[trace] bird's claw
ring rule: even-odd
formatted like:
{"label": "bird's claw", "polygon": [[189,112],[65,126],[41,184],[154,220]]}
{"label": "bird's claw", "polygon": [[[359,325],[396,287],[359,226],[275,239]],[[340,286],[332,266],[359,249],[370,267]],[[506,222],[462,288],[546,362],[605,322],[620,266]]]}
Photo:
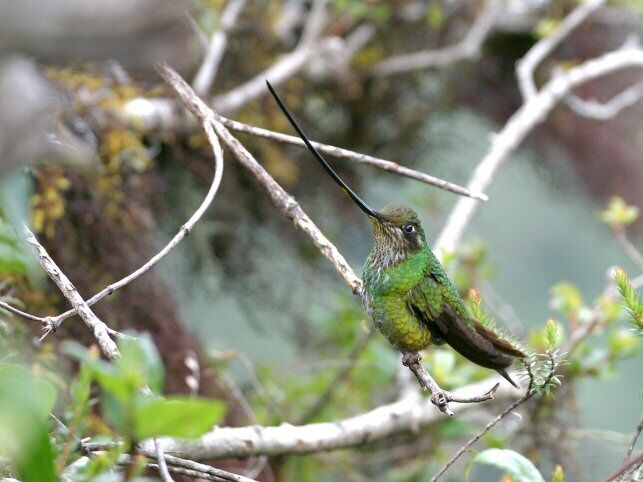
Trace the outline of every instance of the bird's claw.
{"label": "bird's claw", "polygon": [[422,358],[417,352],[404,352],[402,358],[402,364],[407,367],[414,364],[419,363]]}

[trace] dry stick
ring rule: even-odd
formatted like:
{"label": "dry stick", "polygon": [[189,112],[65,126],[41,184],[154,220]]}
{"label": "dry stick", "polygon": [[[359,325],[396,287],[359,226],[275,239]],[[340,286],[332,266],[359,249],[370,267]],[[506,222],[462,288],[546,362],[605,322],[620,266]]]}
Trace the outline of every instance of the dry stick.
{"label": "dry stick", "polygon": [[[353,292],[361,297],[363,286],[362,282],[345,260],[343,256],[316,226],[293,197],[284,190],[267,172],[250,153],[226,128],[215,113],[200,99],[196,95],[190,87],[176,72],[166,65],[162,65],[159,69],[165,80],[172,86],[186,106],[202,119],[208,119],[213,125],[217,135],[232,152],[238,160],[268,192],[276,206],[299,228],[309,236],[317,247],[332,264]],[[449,413],[448,403],[449,397],[434,381],[422,387],[430,389],[436,396],[435,400],[444,402],[437,406],[445,413]],[[480,397],[476,397],[454,401],[465,403],[484,401],[493,398],[494,388]]]}
{"label": "dry stick", "polygon": [[528,391],[524,396],[510,405],[502,412],[498,415],[464,445],[456,453],[431,479],[431,482],[437,481],[453,464],[456,460],[483,436],[488,432],[504,418],[510,413],[535,395],[535,392]]}
{"label": "dry stick", "polygon": [[174,481],[169,472],[167,467],[166,460],[162,448],[155,437],[154,441],[156,452],[156,457],[158,464],[158,470],[163,482],[174,482]]}
{"label": "dry stick", "polygon": [[[561,99],[574,88],[589,81],[628,67],[643,67],[643,50],[635,48],[625,48],[608,53],[572,68],[566,72],[555,76],[535,95],[525,102],[517,112],[513,114],[503,129],[492,141],[491,149],[476,168],[467,186],[471,191],[484,192],[491,185],[498,171],[506,161],[510,153],[517,148],[534,127],[543,122]],[[470,199],[462,198],[458,200],[436,242],[436,251],[453,251],[478,208],[478,203]]]}
{"label": "dry stick", "polygon": [[[530,380],[526,393],[519,399],[510,405],[502,412],[498,415],[481,430],[461,447],[442,467],[432,478],[430,482],[436,482],[457,460],[465,452],[483,436],[487,433],[504,418],[518,407],[533,397],[537,392],[534,385],[535,381],[534,376],[529,366],[530,365],[526,365]],[[551,381],[554,375],[556,367],[556,362],[553,354],[549,353],[550,370],[548,376],[542,383],[541,387],[548,385]]]}
{"label": "dry stick", "polygon": [[[433,408],[432,402],[415,392],[415,396],[409,396],[395,402],[377,407],[371,410],[352,417],[327,422],[298,425],[283,423],[277,426],[251,425],[243,427],[219,427],[197,439],[189,440],[166,438],[157,439],[165,453],[196,460],[205,460],[229,458],[242,458],[259,455],[274,456],[288,454],[303,454],[359,446],[382,440],[401,433],[416,433],[423,428],[444,419],[442,414]],[[490,384],[503,380],[498,374],[488,379],[454,390],[453,397],[464,400],[471,393],[481,393]],[[520,394],[512,387],[503,383],[496,394],[496,399],[513,400]],[[465,404],[458,407],[459,412],[473,409],[476,404]],[[143,442],[144,449],[154,451],[153,442],[150,440]]]}
{"label": "dry stick", "polygon": [[449,402],[466,403],[477,403],[493,399],[496,392],[501,385],[497,382],[492,388],[480,396],[463,398],[455,396],[446,391],[442,390],[424,367],[420,363],[420,356],[416,353],[405,355],[403,359],[403,364],[409,368],[416,377],[422,388],[430,392],[432,403],[437,406],[440,411],[451,417],[455,415],[449,406]]}
{"label": "dry stick", "polygon": [[[460,195],[471,197],[483,201],[488,201],[488,196],[478,192],[472,192],[463,187],[424,173],[414,170],[391,161],[318,142],[311,142],[317,149],[324,154],[361,163],[438,187]],[[181,128],[181,123],[176,120],[182,117],[171,100],[167,99],[153,99],[137,98],[126,103],[122,113],[124,122],[132,122],[138,125],[142,124],[151,130],[177,130]],[[303,147],[305,143],[298,137],[289,135],[242,123],[222,116],[216,117],[229,129],[254,136]],[[183,124],[190,123],[188,118]]]}
{"label": "dry stick", "polygon": [[[194,213],[167,245],[147,262],[135,271],[120,280],[109,285],[85,302],[88,307],[94,304],[135,280],[150,270],[173,251],[184,238],[189,235],[191,231],[211,204],[220,186],[223,172],[223,152],[217,137],[210,122],[205,119],[201,119],[207,137],[212,147],[215,159],[215,169],[212,183],[203,201]],[[57,329],[64,320],[78,313],[76,307],[54,317],[38,317],[23,312],[4,303],[0,303],[0,307],[8,310],[13,313],[31,320],[39,321],[45,324],[46,328],[45,336]]]}
{"label": "dry stick", "polygon": [[524,99],[528,100],[536,95],[537,91],[533,78],[535,70],[542,62],[569,34],[589,17],[594,12],[605,4],[607,0],[588,0],[577,7],[567,16],[563,20],[556,29],[547,36],[534,45],[522,59],[518,62],[516,70],[519,86]]}
{"label": "dry stick", "polygon": [[71,304],[94,335],[102,352],[108,359],[113,360],[119,356],[119,352],[115,342],[111,339],[110,335],[118,336],[119,333],[111,329],[95,315],[80,295],[72,283],[52,259],[44,248],[37,240],[33,233],[25,226],[24,231],[25,238],[31,249],[36,255],[41,266]]}
{"label": "dry stick", "polygon": [[566,97],[564,101],[575,113],[581,116],[602,121],[608,120],[613,118],[625,109],[634,105],[643,97],[643,82],[639,82],[618,94],[608,101],[603,103],[592,100],[586,100],[571,94]]}
{"label": "dry stick", "polygon": [[501,2],[497,0],[488,0],[483,12],[478,17],[464,38],[454,45],[434,50],[425,50],[413,53],[390,57],[376,64],[369,72],[372,76],[380,77],[434,67],[442,67],[453,64],[462,60],[474,60],[479,56],[482,45],[497,22],[501,6]]}
{"label": "dry stick", "polygon": [[615,230],[615,234],[616,240],[619,245],[623,251],[627,256],[636,266],[639,270],[643,271],[643,255],[631,242],[627,237],[623,229],[618,229],[620,230]]}
{"label": "dry stick", "polygon": [[[614,473],[603,480],[603,482],[632,482],[635,480],[632,476],[637,469],[643,464],[643,453],[642,453],[629,462],[625,464]],[[637,478],[636,480],[641,480]]]}
{"label": "dry stick", "polygon": [[217,74],[218,68],[226,49],[227,41],[228,31],[233,28],[247,0],[229,0],[229,1],[222,13],[220,22],[209,43],[203,62],[194,78],[193,85],[194,90],[200,95],[205,95],[210,89]]}
{"label": "dry stick", "polygon": [[630,444],[628,448],[624,459],[622,464],[626,464],[630,457],[641,433],[643,430],[643,415],[639,421],[636,428]]}
{"label": "dry stick", "polygon": [[233,137],[220,121],[214,112],[200,99],[196,96],[190,87],[176,72],[166,65],[162,65],[159,70],[166,82],[172,86],[186,106],[201,118],[207,118],[219,137],[244,167],[246,167],[259,183],[267,189],[273,201],[294,224],[310,236],[314,243],[332,264],[355,294],[362,294],[362,282],[352,269],[343,256],[337,249],[322,233],[302,209],[295,199],[282,188],[253,157],[237,139]]}
{"label": "dry stick", "polygon": [[[398,163],[367,155],[334,146],[312,141],[311,144],[322,153],[335,157],[343,158],[368,165],[441,188],[454,193],[483,201],[487,201],[489,197],[484,194],[471,191],[463,187],[421,172],[399,165]],[[305,147],[303,140],[298,137],[276,132],[252,126],[220,116],[217,118],[228,128],[235,131],[284,143]]]}

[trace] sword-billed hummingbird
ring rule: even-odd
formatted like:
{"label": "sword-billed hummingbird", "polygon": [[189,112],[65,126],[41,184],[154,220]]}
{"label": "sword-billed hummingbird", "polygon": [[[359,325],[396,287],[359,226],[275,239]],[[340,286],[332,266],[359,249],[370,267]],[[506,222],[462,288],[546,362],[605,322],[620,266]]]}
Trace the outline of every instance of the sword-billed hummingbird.
{"label": "sword-billed hummingbird", "polygon": [[525,358],[525,354],[470,314],[457,290],[448,277],[441,263],[430,249],[417,214],[411,209],[402,205],[391,205],[380,211],[373,210],[343,181],[311,143],[268,81],[268,88],[289,121],[310,151],[328,173],[342,189],[371,220],[376,244],[367,259],[363,272],[364,285],[362,298],[365,310],[378,330],[387,338],[389,342],[403,353],[403,362],[430,345],[446,343],[466,358],[480,366],[495,370],[517,388],[517,384],[510,378],[506,371],[515,358]]}

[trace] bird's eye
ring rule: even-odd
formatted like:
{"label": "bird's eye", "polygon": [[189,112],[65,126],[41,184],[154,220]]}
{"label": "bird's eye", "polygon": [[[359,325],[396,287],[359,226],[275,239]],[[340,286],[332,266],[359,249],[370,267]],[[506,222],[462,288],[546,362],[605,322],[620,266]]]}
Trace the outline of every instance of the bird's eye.
{"label": "bird's eye", "polygon": [[414,225],[409,223],[404,226],[403,225],[403,230],[407,233],[412,233],[415,231],[415,227]]}

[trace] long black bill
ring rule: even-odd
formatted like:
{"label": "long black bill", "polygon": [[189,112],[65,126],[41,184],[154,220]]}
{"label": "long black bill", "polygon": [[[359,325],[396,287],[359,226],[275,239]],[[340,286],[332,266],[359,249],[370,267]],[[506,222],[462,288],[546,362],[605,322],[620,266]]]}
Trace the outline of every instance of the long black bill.
{"label": "long black bill", "polygon": [[266,80],[267,87],[288,120],[310,151],[328,173],[342,189],[346,195],[350,197],[360,208],[364,212],[369,216],[381,221],[380,215],[366,204],[339,176],[330,166],[324,158],[311,143],[301,128],[297,123],[290,112],[285,105],[268,80]]}

